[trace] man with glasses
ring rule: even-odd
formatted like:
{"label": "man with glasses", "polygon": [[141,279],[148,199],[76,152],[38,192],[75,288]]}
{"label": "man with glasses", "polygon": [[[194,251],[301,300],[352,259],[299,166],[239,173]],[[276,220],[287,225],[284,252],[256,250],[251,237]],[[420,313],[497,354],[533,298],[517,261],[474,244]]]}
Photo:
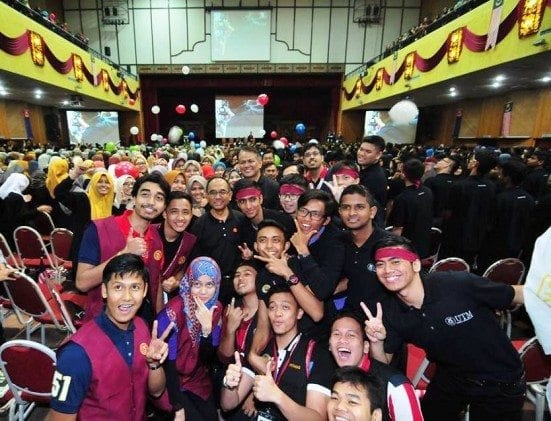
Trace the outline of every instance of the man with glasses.
{"label": "man with glasses", "polygon": [[459,164],[457,157],[441,154],[436,157],[437,161],[434,167],[436,174],[435,176],[427,178],[424,182],[425,186],[431,189],[434,201],[433,204],[433,226],[441,227],[444,208],[448,198],[449,190],[455,181],[454,172]]}
{"label": "man with glasses", "polygon": [[245,216],[240,212],[232,209],[228,206],[232,197],[232,192],[228,181],[220,177],[213,177],[208,182],[206,188],[210,210],[196,220],[191,231],[198,239],[192,257],[201,256],[208,256],[213,258],[218,264],[221,270],[222,276],[219,299],[224,304],[228,304],[232,293],[232,279],[233,273],[240,259],[238,246],[243,243],[241,236],[242,227],[246,222]]}
{"label": "man with glasses", "polygon": [[298,174],[290,174],[281,178],[280,182],[279,197],[281,207],[285,213],[294,217],[296,213],[298,203],[298,199],[308,188],[308,184],[302,176]]}
{"label": "man with glasses", "polygon": [[243,146],[238,153],[238,162],[239,168],[244,178],[257,182],[260,187],[261,188],[264,200],[264,207],[272,209],[279,209],[278,191],[279,187],[277,182],[266,177],[261,174],[262,162],[262,158],[259,152],[256,148],[249,146]]}
{"label": "man with glasses", "polygon": [[303,154],[303,162],[306,168],[306,172],[305,177],[311,188],[318,189],[322,187],[325,178],[327,174],[327,169],[324,165],[324,153],[322,147],[318,143],[310,142],[304,147]]}

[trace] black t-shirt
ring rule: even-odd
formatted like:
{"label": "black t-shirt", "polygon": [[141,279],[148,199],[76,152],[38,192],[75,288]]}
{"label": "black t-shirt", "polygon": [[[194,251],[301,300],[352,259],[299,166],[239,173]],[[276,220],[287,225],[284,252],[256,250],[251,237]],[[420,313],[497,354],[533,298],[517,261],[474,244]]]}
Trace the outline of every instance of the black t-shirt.
{"label": "black t-shirt", "polygon": [[[288,214],[271,209],[263,208],[263,220],[271,219],[281,224],[286,229],[286,238],[289,238],[296,231],[296,227],[292,218]],[[243,242],[247,243],[250,250],[254,251],[253,245],[256,240],[258,230],[248,218],[242,227],[241,238]]]}
{"label": "black t-shirt", "polygon": [[384,171],[378,162],[361,169],[360,172],[360,184],[366,187],[381,206],[381,212],[386,207],[387,197],[387,184],[388,182]]}
{"label": "black t-shirt", "polygon": [[163,272],[167,268],[174,258],[179,247],[182,239],[183,233],[180,233],[176,239],[172,242],[168,241],[164,235],[164,230],[163,226],[164,222],[158,227],[159,234],[161,238],[163,246],[164,257],[164,261]]}
{"label": "black t-shirt", "polygon": [[455,180],[454,176],[450,174],[446,174],[442,173],[426,179],[423,184],[431,190],[433,194],[433,213],[434,217],[441,217],[447,201],[448,197],[449,191]]}
{"label": "black t-shirt", "polygon": [[263,199],[263,203],[264,207],[275,210],[280,209],[279,194],[279,184],[276,182],[266,177],[262,176],[258,179],[258,183],[262,191]]}
{"label": "black t-shirt", "polygon": [[385,343],[385,352],[390,353],[396,352],[404,342],[412,343],[426,351],[428,360],[436,363],[438,367],[459,376],[478,379],[491,379],[507,381],[516,379],[522,367],[519,355],[504,332],[497,323],[494,310],[509,308],[515,292],[512,287],[504,284],[495,283],[485,278],[466,272],[435,272],[422,279],[425,295],[422,307],[418,309],[406,305],[394,293],[383,301],[383,319],[387,332]]}
{"label": "black t-shirt", "polygon": [[354,243],[351,235],[348,236],[345,244],[345,261],[342,276],[348,279],[346,306],[350,309],[361,313],[360,301],[366,303],[370,309],[374,309],[376,302],[380,301],[386,297],[386,290],[379,281],[375,272],[375,263],[372,257],[372,250],[375,243],[381,239],[390,235],[389,232],[375,226],[372,233],[368,239],[359,247]]}

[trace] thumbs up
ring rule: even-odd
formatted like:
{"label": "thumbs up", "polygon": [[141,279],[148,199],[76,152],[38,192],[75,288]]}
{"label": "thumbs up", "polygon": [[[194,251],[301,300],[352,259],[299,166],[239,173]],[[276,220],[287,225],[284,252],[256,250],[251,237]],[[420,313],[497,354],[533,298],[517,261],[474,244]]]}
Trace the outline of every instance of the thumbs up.
{"label": "thumbs up", "polygon": [[241,354],[236,350],[234,354],[235,358],[235,363],[229,365],[226,371],[225,378],[224,376],[223,383],[224,387],[230,390],[236,388],[239,384],[241,377],[242,364],[241,359]]}

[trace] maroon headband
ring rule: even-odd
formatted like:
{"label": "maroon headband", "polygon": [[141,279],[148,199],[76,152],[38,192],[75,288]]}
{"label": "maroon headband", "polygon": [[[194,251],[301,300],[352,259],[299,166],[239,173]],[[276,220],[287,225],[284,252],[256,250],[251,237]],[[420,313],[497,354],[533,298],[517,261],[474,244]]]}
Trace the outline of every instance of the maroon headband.
{"label": "maroon headband", "polygon": [[419,260],[419,256],[415,253],[404,248],[400,247],[385,247],[378,249],[375,253],[375,261],[378,261],[384,258],[399,258],[410,262],[414,262],[415,260]]}
{"label": "maroon headband", "polygon": [[235,196],[236,200],[238,200],[249,197],[258,197],[262,194],[261,190],[255,187],[248,187],[238,191]]}
{"label": "maroon headband", "polygon": [[301,195],[305,190],[299,186],[298,185],[290,184],[285,184],[280,187],[279,193],[282,194]]}
{"label": "maroon headband", "polygon": [[333,174],[336,175],[347,175],[355,179],[358,178],[359,178],[359,173],[355,170],[351,168],[342,168],[340,169]]}

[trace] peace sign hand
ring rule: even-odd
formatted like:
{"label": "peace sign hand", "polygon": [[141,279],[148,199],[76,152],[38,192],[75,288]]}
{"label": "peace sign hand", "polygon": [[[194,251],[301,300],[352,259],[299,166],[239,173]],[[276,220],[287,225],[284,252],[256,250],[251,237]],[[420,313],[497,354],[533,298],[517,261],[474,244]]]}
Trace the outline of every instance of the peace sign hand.
{"label": "peace sign hand", "polygon": [[150,344],[148,345],[147,352],[145,356],[148,364],[156,363],[162,364],[166,359],[168,355],[168,345],[165,341],[169,335],[174,326],[174,322],[170,322],[170,323],[164,331],[160,337],[157,337],[158,322],[156,319],[153,323],[153,325]]}
{"label": "peace sign hand", "polygon": [[333,175],[332,179],[332,183],[330,182],[324,181],[324,183],[330,190],[334,198],[337,203],[340,201],[340,198],[345,187],[344,185],[340,186],[338,184],[336,175]]}
{"label": "peace sign hand", "polygon": [[248,247],[249,246],[245,243],[244,242],[242,246],[240,245],[237,246],[241,253],[241,257],[243,260],[247,260],[247,261],[253,258],[253,251]]}
{"label": "peace sign hand", "polygon": [[277,258],[272,256],[268,257],[261,256],[259,255],[255,255],[254,258],[261,261],[266,263],[266,268],[269,272],[282,277],[286,279],[293,273],[288,264],[286,255],[282,256],[281,258]]}
{"label": "peace sign hand", "polygon": [[375,343],[379,341],[385,341],[387,333],[382,320],[383,313],[381,304],[377,301],[377,309],[375,317],[373,315],[365,303],[361,301],[360,305],[367,317],[367,319],[365,322],[365,332],[368,338],[371,343]]}
{"label": "peace sign hand", "polygon": [[212,331],[212,323],[214,310],[218,307],[215,305],[209,310],[203,302],[198,297],[193,297],[197,307],[195,314],[198,320],[201,325],[203,336],[208,336]]}
{"label": "peace sign hand", "polygon": [[296,228],[296,232],[291,236],[290,241],[295,248],[299,254],[309,254],[308,244],[311,237],[317,233],[317,230],[313,230],[305,234],[302,230],[297,220],[295,218],[294,220]]}

